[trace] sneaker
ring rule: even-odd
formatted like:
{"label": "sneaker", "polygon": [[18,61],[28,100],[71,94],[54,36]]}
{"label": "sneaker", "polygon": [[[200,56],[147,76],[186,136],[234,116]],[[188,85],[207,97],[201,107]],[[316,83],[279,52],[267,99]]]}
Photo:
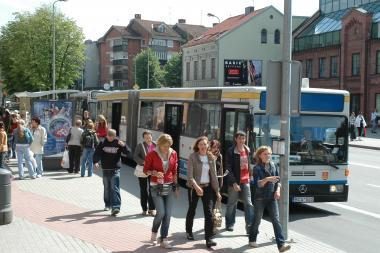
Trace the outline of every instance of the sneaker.
{"label": "sneaker", "polygon": [[110,209],[110,207],[106,207],[108,206],[104,207],[103,211],[104,210],[105,211],[109,211]]}
{"label": "sneaker", "polygon": [[148,215],[152,216],[153,218],[156,214],[156,211],[154,210],[148,210]]}
{"label": "sneaker", "polygon": [[116,208],[112,210],[111,215],[113,216],[117,216],[117,215],[120,211],[120,209]]}
{"label": "sneaker", "polygon": [[150,240],[153,245],[156,245],[157,239],[157,233],[152,232],[151,237],[151,239]]}
{"label": "sneaker", "polygon": [[147,211],[143,211],[142,214],[142,216],[147,216]]}
{"label": "sneaker", "polygon": [[166,238],[162,240],[160,244],[160,247],[167,249],[172,249],[172,245],[170,244]]}
{"label": "sneaker", "polygon": [[255,242],[249,242],[249,246],[253,248],[257,248],[258,246],[259,245]]}
{"label": "sneaker", "polygon": [[233,227],[227,227],[226,230],[231,232],[235,230],[234,229]]}
{"label": "sneaker", "polygon": [[43,175],[39,174],[38,173],[37,178],[41,178],[42,176]]}
{"label": "sneaker", "polygon": [[284,244],[279,248],[279,252],[284,252],[290,250],[291,246],[289,245]]}
{"label": "sneaker", "polygon": [[24,180],[25,179],[24,176],[20,176],[19,175],[18,180]]}
{"label": "sneaker", "polygon": [[210,239],[208,240],[206,240],[206,247],[209,248],[216,246],[217,244],[214,240]]}
{"label": "sneaker", "polygon": [[30,179],[36,179],[36,176],[31,176]]}

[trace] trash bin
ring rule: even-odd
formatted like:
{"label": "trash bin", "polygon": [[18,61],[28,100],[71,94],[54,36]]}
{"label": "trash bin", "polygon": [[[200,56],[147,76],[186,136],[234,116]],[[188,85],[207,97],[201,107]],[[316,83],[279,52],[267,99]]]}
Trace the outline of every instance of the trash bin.
{"label": "trash bin", "polygon": [[13,213],[11,205],[11,175],[10,171],[4,169],[0,169],[0,225],[3,225],[11,223],[13,219]]}

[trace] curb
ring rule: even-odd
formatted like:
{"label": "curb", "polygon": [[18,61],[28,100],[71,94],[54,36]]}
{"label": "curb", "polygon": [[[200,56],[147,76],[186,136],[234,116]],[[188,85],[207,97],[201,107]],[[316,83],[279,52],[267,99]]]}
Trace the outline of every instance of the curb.
{"label": "curb", "polygon": [[349,147],[353,147],[367,149],[376,150],[380,150],[380,147],[373,146],[369,146],[354,144],[349,144]]}

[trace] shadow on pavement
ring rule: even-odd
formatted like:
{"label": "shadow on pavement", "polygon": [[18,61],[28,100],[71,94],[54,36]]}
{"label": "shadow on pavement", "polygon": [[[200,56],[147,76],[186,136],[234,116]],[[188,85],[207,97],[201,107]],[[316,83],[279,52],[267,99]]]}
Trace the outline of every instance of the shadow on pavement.
{"label": "shadow on pavement", "polygon": [[91,210],[93,211],[89,211],[81,213],[71,214],[59,216],[50,217],[45,221],[50,222],[55,222],[60,221],[71,222],[75,221],[84,220],[88,218],[103,217],[107,215],[105,214],[97,214],[105,211],[102,210]]}
{"label": "shadow on pavement", "polygon": [[303,204],[294,204],[290,206],[289,219],[290,222],[305,219],[316,218],[332,216],[339,216],[340,214],[333,212],[328,211],[320,208],[309,205]]}

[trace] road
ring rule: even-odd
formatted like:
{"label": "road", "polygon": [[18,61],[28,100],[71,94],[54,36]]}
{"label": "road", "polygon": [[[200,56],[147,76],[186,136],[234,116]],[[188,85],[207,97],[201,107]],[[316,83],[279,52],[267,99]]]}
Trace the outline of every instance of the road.
{"label": "road", "polygon": [[290,208],[290,220],[289,227],[290,229],[345,251],[352,253],[356,252],[375,253],[380,252],[380,242],[379,238],[380,230],[380,151],[357,148],[350,148],[349,154],[350,170],[349,184],[350,184],[349,198],[348,202],[338,203],[324,203],[301,205]]}

